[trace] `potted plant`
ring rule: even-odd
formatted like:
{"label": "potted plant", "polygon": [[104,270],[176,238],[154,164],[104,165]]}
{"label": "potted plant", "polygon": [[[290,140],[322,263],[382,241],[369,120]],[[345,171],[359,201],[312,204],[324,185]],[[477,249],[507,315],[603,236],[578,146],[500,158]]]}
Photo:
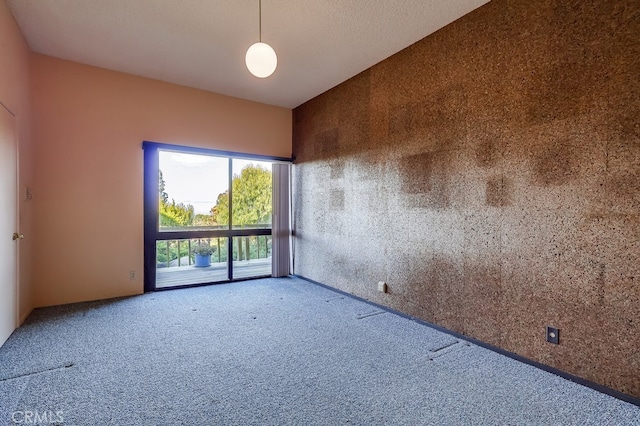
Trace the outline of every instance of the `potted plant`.
{"label": "potted plant", "polygon": [[213,251],[212,247],[207,244],[199,244],[194,248],[193,252],[195,255],[195,267],[205,267],[210,266],[211,258]]}

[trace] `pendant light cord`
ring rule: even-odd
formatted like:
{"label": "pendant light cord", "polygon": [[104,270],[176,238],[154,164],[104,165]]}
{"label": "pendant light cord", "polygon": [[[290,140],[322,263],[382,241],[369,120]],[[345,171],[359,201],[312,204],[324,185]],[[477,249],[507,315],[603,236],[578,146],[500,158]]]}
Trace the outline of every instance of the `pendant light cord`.
{"label": "pendant light cord", "polygon": [[261,38],[261,0],[259,0],[259,39],[260,43],[262,41]]}

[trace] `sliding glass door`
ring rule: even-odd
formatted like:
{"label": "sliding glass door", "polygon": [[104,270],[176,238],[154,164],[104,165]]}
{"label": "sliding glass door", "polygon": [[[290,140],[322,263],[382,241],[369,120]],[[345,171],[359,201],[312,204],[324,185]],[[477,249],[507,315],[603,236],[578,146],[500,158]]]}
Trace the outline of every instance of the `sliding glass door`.
{"label": "sliding glass door", "polygon": [[230,280],[227,265],[228,250],[226,238],[213,237],[214,234],[200,234],[210,236],[203,238],[173,239],[164,239],[164,237],[180,231],[217,231],[227,229],[227,224],[218,223],[213,213],[216,206],[223,203],[228,205],[230,159],[221,157],[159,149],[158,154],[158,214],[159,234],[156,244],[156,288],[162,288]]}
{"label": "sliding glass door", "polygon": [[145,159],[145,291],[268,276],[272,275],[272,241],[273,189],[272,164],[280,159],[144,142]]}
{"label": "sliding glass door", "polygon": [[[249,231],[255,229],[271,229],[272,215],[272,168],[270,162],[236,159],[232,159],[232,186],[231,209],[233,213],[231,218],[232,230],[238,230]],[[250,235],[245,233],[245,236],[234,236],[232,246],[234,247],[232,268],[236,278],[245,278],[263,275],[271,275],[271,235]]]}

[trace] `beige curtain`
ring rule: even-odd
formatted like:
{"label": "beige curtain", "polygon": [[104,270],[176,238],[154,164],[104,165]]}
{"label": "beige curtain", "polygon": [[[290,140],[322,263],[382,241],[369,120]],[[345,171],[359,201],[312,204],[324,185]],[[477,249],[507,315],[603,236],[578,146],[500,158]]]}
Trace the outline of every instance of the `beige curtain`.
{"label": "beige curtain", "polygon": [[291,272],[291,220],[290,183],[291,165],[286,163],[275,163],[272,165],[273,187],[273,207],[272,236],[272,277],[278,277],[288,276]]}

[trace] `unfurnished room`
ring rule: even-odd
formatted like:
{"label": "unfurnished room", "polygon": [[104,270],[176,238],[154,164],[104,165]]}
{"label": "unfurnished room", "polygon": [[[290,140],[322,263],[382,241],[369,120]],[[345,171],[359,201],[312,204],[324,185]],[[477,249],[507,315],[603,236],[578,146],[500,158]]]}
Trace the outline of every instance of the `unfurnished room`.
{"label": "unfurnished room", "polygon": [[465,0],[0,0],[0,424],[117,425],[640,425],[640,5],[639,1]]}

